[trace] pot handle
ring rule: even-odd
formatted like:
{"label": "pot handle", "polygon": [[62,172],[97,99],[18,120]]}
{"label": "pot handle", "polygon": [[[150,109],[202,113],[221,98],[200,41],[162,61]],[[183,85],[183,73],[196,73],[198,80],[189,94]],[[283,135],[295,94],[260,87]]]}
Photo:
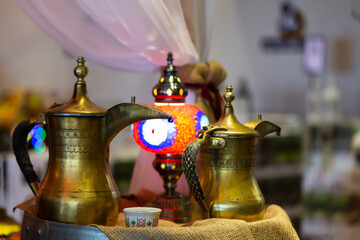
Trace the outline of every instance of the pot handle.
{"label": "pot handle", "polygon": [[215,148],[219,149],[225,146],[225,140],[221,138],[210,137],[210,133],[219,130],[228,130],[224,127],[218,126],[207,126],[198,132],[198,138],[188,144],[185,149],[183,153],[182,161],[182,165],[185,177],[190,188],[192,194],[195,199],[204,212],[209,213],[210,211],[209,205],[206,201],[206,197],[201,185],[198,174],[196,170],[196,159],[201,146],[201,145],[206,144],[210,148]]}
{"label": "pot handle", "polygon": [[26,180],[35,196],[36,196],[40,185],[40,181],[36,173],[33,168],[28,152],[27,138],[28,134],[31,130],[37,123],[37,121],[33,119],[29,119],[21,122],[17,124],[14,128],[12,132],[12,148],[16,158],[18,164]]}

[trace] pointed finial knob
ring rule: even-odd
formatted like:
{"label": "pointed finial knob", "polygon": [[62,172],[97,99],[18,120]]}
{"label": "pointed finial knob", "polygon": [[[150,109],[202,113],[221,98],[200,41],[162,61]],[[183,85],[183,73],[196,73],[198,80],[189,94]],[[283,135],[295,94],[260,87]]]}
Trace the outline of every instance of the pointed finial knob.
{"label": "pointed finial knob", "polygon": [[78,81],[84,81],[85,76],[88,74],[88,69],[85,65],[85,61],[84,57],[78,57],[77,61],[78,63],[78,64],[74,69],[74,74],[78,79]]}
{"label": "pointed finial knob", "polygon": [[172,65],[173,59],[172,53],[170,52],[169,51],[167,59],[168,65]]}
{"label": "pointed finial knob", "polygon": [[157,102],[184,102],[186,97],[188,93],[186,86],[182,83],[180,78],[177,75],[177,68],[173,64],[173,55],[170,51],[167,56],[167,64],[164,68],[164,73],[159,80],[158,84],[154,86],[152,92],[154,97]]}
{"label": "pointed finial knob", "polygon": [[233,88],[232,85],[227,85],[226,87],[226,91],[223,96],[224,99],[226,103],[226,106],[231,106],[231,102],[233,101],[235,97],[233,91],[232,93]]}
{"label": "pointed finial knob", "polygon": [[173,56],[171,52],[169,52],[167,58],[167,65],[165,69],[165,75],[171,75],[178,76],[176,75],[177,73],[177,69],[173,64]]}

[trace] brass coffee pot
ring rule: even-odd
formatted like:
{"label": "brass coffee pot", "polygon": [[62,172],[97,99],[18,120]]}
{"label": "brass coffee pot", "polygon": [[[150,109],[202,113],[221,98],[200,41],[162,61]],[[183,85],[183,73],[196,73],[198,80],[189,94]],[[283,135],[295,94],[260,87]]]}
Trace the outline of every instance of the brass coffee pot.
{"label": "brass coffee pot", "polygon": [[[185,176],[194,198],[198,204],[196,204],[192,198],[191,204],[192,208],[191,215],[192,221],[207,218],[227,218],[242,219],[248,221],[255,221],[263,218],[265,202],[254,175],[254,168],[255,154],[259,140],[264,136],[273,132],[280,134],[280,128],[272,123],[260,120],[249,122],[243,125],[236,119],[233,107],[231,103],[235,97],[232,91],[233,87],[229,84],[223,97],[226,102],[223,113],[219,120],[213,125],[207,126],[198,132],[198,138],[188,144],[184,151],[182,163]],[[196,166],[196,159],[200,150],[200,158]]]}
{"label": "brass coffee pot", "polygon": [[[26,120],[18,124],[14,129],[12,135],[13,150],[19,165],[31,189],[36,196],[37,214],[39,218],[60,222],[81,225],[95,224],[104,225],[115,225],[120,208],[120,194],[113,179],[109,165],[109,144],[116,134],[128,125],[142,120],[158,118],[172,119],[170,115],[153,107],[147,105],[135,104],[134,97],[131,103],[122,103],[107,110],[100,107],[91,102],[88,96],[84,79],[88,72],[84,58],[78,57],[78,65],[73,71],[78,80],[75,84],[73,96],[68,103],[54,105],[42,113],[38,120]],[[27,144],[27,135],[36,124],[42,124],[46,129],[49,153],[49,160],[46,174],[40,186],[40,181],[34,170],[29,158]]]}

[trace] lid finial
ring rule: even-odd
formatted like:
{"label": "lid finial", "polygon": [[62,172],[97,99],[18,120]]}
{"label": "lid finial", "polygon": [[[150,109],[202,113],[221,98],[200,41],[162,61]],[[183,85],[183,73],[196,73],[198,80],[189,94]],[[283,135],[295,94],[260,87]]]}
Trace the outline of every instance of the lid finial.
{"label": "lid finial", "polygon": [[234,100],[235,96],[233,92],[232,93],[233,88],[232,85],[227,85],[226,87],[226,91],[223,96],[224,99],[226,103],[226,106],[231,106],[231,102]]}
{"label": "lid finial", "polygon": [[218,137],[232,137],[230,138],[237,137],[242,138],[246,137],[259,136],[259,133],[255,130],[246,126],[239,122],[236,116],[232,103],[235,98],[235,94],[233,93],[233,89],[232,85],[226,85],[226,91],[223,95],[223,97],[225,104],[223,112],[219,120],[212,125],[226,127],[227,129],[226,131],[222,131],[214,132],[211,136]]}
{"label": "lid finial", "polygon": [[173,55],[170,51],[167,56],[167,66],[165,66],[164,73],[160,79],[157,85],[155,85],[152,92],[155,98],[155,102],[184,102],[188,92],[186,86],[182,83],[180,79],[177,75],[177,67],[173,65]]}
{"label": "lid finial", "polygon": [[74,69],[73,72],[77,79],[76,83],[74,85],[74,89],[72,97],[68,103],[60,104],[54,106],[45,111],[46,114],[51,114],[55,116],[80,116],[78,115],[91,116],[89,115],[103,117],[107,110],[98,106],[91,101],[88,96],[87,91],[86,83],[84,79],[88,73],[88,69],[85,65],[85,61],[84,57],[78,57],[77,61],[77,65]]}
{"label": "lid finial", "polygon": [[167,65],[165,69],[165,75],[167,76],[174,75],[172,76],[177,77],[177,69],[173,64],[173,56],[171,52],[169,52],[167,58]]}
{"label": "lid finial", "polygon": [[78,78],[78,82],[84,82],[84,78],[86,77],[88,73],[88,69],[85,65],[85,61],[84,57],[78,57],[77,61],[78,63],[78,64],[74,69],[74,75]]}
{"label": "lid finial", "polygon": [[168,63],[168,65],[172,65],[173,59],[172,53],[170,52],[169,51],[167,59]]}

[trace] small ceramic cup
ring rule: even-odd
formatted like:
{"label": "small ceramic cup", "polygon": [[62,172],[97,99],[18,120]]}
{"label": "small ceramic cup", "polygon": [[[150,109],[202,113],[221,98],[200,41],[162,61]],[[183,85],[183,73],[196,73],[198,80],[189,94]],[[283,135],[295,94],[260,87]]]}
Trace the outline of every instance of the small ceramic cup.
{"label": "small ceramic cup", "polygon": [[124,208],[123,211],[125,214],[125,219],[126,227],[157,227],[158,225],[159,216],[161,212],[161,208],[145,207],[131,207],[127,208]]}

